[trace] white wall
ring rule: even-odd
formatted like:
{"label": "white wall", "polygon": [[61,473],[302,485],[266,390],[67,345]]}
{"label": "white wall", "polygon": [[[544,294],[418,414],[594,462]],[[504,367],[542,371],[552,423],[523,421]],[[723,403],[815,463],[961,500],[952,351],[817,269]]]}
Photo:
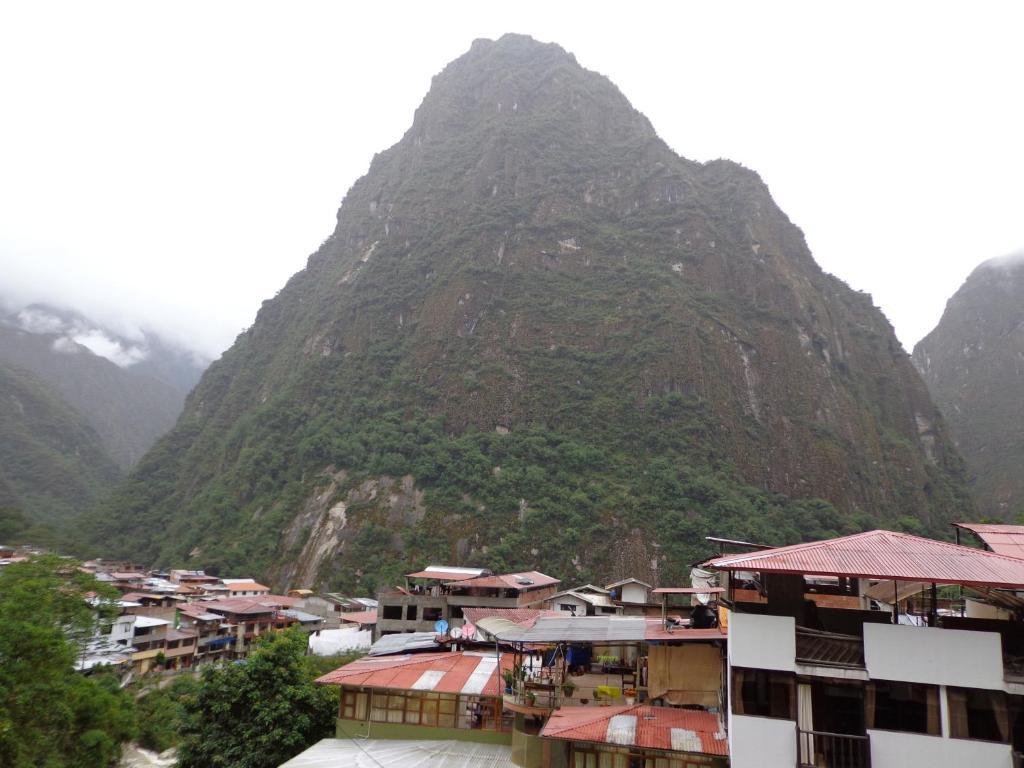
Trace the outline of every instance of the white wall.
{"label": "white wall", "polygon": [[629,603],[647,603],[647,589],[641,585],[633,583],[629,583],[622,586],[621,601]]}
{"label": "white wall", "polygon": [[[885,731],[869,730],[872,768],[1012,768],[1011,746],[973,740],[945,739],[940,737]],[[743,768],[734,761],[733,767]]]}
{"label": "white wall", "polygon": [[[794,721],[781,719],[738,715],[731,715],[729,736],[730,750],[730,764],[732,768],[794,768],[797,759],[796,750],[796,725]],[[880,764],[873,768],[883,768]]]}
{"label": "white wall", "polygon": [[866,667],[871,678],[879,679],[1002,690],[1004,677],[1000,639],[997,633],[865,623],[864,628],[864,646]]}
{"label": "white wall", "polygon": [[792,617],[749,614],[730,612],[728,620],[728,652],[730,664],[736,666],[770,670],[795,671],[796,667],[795,628],[795,621]]}

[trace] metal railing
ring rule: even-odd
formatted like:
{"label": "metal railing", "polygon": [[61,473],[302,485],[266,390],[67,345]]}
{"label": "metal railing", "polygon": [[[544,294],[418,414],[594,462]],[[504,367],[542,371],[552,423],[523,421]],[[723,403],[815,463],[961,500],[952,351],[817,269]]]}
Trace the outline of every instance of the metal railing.
{"label": "metal railing", "polygon": [[797,768],[871,768],[869,736],[864,735],[840,734],[820,731],[797,730],[798,747]]}

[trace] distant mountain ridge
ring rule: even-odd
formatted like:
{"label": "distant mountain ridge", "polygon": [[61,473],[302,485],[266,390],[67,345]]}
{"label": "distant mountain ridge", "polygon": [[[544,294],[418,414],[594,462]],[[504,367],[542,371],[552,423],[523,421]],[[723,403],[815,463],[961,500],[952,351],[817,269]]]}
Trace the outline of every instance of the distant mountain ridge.
{"label": "distant mountain ridge", "polygon": [[264,303],[252,327],[203,375],[175,429],[159,441],[91,521],[90,537],[110,552],[163,564],[199,563],[257,573],[279,586],[322,584],[364,589],[387,584],[414,563],[439,559],[509,570],[542,567],[565,578],[623,574],[680,584],[711,532],[779,543],[872,527],[903,526],[937,533],[970,508],[960,458],[920,377],[873,301],[818,268],[799,229],[778,209],[758,175],[730,161],[696,163],[677,156],[608,79],[584,69],[562,48],[510,34],[496,41],[482,40],[438,74],[402,140],[379,155],[344,198],[333,234],[276,296]]}
{"label": "distant mountain ridge", "polygon": [[4,374],[4,418],[0,423],[0,440],[4,445],[0,484],[0,504],[21,508],[32,520],[51,523],[63,522],[95,504],[158,438],[172,427],[180,413],[188,390],[202,372],[202,359],[166,344],[155,334],[143,333],[131,340],[73,311],[37,304],[12,310],[0,320],[0,361]]}
{"label": "distant mountain ridge", "polygon": [[1024,252],[984,262],[974,270],[950,300],[936,328],[916,345],[912,357],[949,423],[958,446],[972,472],[972,486],[981,514],[1007,520],[1024,514],[1024,330]]}
{"label": "distant mountain ridge", "polygon": [[55,389],[28,371],[0,362],[0,506],[21,509],[32,521],[56,525],[74,516],[100,499],[122,475],[121,471],[110,458],[97,434],[79,413],[67,405]]}

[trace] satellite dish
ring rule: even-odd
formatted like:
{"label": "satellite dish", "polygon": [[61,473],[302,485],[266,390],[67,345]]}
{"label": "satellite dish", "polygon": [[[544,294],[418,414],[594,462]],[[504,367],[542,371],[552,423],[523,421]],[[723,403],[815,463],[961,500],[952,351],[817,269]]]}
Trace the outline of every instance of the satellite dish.
{"label": "satellite dish", "polygon": [[463,635],[463,629],[458,627],[453,627],[450,631],[450,637],[455,640],[461,639]]}
{"label": "satellite dish", "polygon": [[436,633],[444,635],[448,631],[449,625],[447,621],[443,619],[439,619],[441,620],[436,621],[434,627]]}
{"label": "satellite dish", "polygon": [[473,639],[476,633],[476,628],[471,622],[466,622],[462,628],[462,636],[468,640]]}

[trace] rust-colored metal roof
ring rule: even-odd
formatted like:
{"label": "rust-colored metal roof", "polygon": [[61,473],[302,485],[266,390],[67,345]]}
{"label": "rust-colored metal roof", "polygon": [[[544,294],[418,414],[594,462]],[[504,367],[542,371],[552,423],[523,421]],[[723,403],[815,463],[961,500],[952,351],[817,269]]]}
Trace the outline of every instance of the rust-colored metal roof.
{"label": "rust-colored metal roof", "polygon": [[716,715],[702,711],[643,705],[632,706],[594,707],[563,707],[555,711],[541,731],[542,737],[688,753],[705,754],[724,757],[729,754],[725,730]]}
{"label": "rust-colored metal roof", "polygon": [[476,578],[460,580],[453,582],[452,586],[465,587],[496,588],[513,589],[521,591],[560,583],[560,580],[536,571],[525,572],[476,577]]}
{"label": "rust-colored metal roof", "polygon": [[498,697],[501,670],[512,669],[513,661],[511,654],[503,654],[498,660],[493,653],[476,653],[464,651],[458,652],[408,654],[400,656],[366,657],[357,660],[317,679],[316,683],[400,690],[426,690],[438,692],[473,694]]}
{"label": "rust-colored metal roof", "polygon": [[1024,558],[1024,525],[996,524],[954,523],[955,527],[970,531],[975,534],[995,553],[1013,557]]}
{"label": "rust-colored metal roof", "polygon": [[723,556],[710,561],[710,566],[722,570],[752,571],[765,573],[814,574],[867,578],[1015,588],[1024,586],[1024,560],[981,550],[897,532],[876,530],[855,535],[743,554]]}
{"label": "rust-colored metal roof", "polygon": [[463,609],[464,618],[473,624],[478,624],[481,619],[492,618],[502,618],[520,626],[532,627],[537,619],[543,616],[559,616],[564,614],[560,611],[528,608],[467,608]]}
{"label": "rust-colored metal roof", "polygon": [[341,622],[352,623],[362,626],[376,624],[378,618],[378,614],[377,610],[366,610],[368,611],[348,612],[341,612],[336,615]]}
{"label": "rust-colored metal roof", "polygon": [[653,589],[652,594],[719,594],[725,591],[722,587],[667,587],[663,588]]}
{"label": "rust-colored metal roof", "polygon": [[644,639],[648,641],[672,641],[676,642],[722,640],[727,640],[727,630],[723,627],[697,629],[686,627],[675,627],[667,630],[661,618],[647,618]]}

